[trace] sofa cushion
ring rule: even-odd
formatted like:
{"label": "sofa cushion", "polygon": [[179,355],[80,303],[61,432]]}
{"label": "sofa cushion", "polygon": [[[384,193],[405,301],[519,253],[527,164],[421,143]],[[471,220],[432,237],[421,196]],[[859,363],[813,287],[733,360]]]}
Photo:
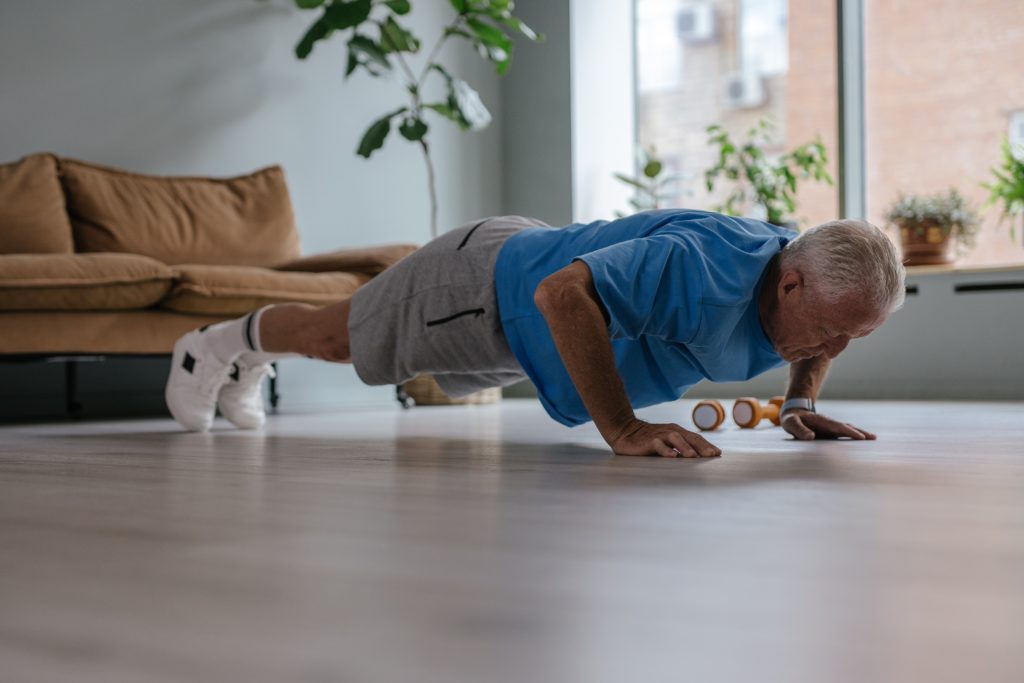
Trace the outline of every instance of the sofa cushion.
{"label": "sofa cushion", "polygon": [[144,308],[152,305],[164,297],[171,287],[173,274],[168,266],[147,257],[127,254],[98,253],[94,254],[30,254],[0,255],[0,310],[119,310]]}
{"label": "sofa cushion", "polygon": [[16,162],[0,165],[0,254],[17,253],[69,253],[73,251],[72,230],[65,208],[64,195],[58,178],[56,157],[49,154],[32,154]]}
{"label": "sofa cushion", "polygon": [[283,170],[278,166],[269,167],[245,176],[231,178],[171,177],[137,174],[63,158],[59,163],[77,251],[83,252],[122,252],[146,255],[169,264],[181,263],[273,266],[298,258],[299,242]]}
{"label": "sofa cushion", "polygon": [[369,275],[377,275],[417,249],[417,245],[407,244],[376,246],[344,249],[305,257],[277,266],[278,271],[314,272],[343,271],[358,272]]}
{"label": "sofa cushion", "polygon": [[177,282],[172,292],[160,305],[166,308],[183,313],[222,315],[241,315],[269,304],[294,302],[322,305],[334,303],[350,295],[371,277],[355,273],[309,273],[281,272],[255,267],[194,265],[175,266]]}
{"label": "sofa cushion", "polygon": [[205,325],[224,320],[226,316],[203,316],[180,314],[157,308],[117,311],[0,311],[0,354],[169,354],[178,338],[189,331]]}

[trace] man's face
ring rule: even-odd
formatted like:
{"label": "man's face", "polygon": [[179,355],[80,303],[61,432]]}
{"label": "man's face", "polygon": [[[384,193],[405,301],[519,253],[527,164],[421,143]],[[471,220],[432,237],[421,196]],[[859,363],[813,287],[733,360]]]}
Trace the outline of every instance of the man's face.
{"label": "man's face", "polygon": [[773,319],[769,324],[769,336],[779,355],[789,363],[823,355],[831,359],[843,351],[852,339],[866,336],[884,322],[886,315],[866,305],[854,295],[833,304],[821,301],[804,283],[802,275],[794,270],[782,273],[778,286],[778,299]]}

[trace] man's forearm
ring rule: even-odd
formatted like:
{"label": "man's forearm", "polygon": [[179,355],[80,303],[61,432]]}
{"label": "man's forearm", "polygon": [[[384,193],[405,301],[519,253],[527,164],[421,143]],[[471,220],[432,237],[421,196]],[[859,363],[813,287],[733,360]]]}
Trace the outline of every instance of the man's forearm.
{"label": "man's forearm", "polygon": [[789,384],[786,394],[786,398],[805,398],[816,399],[827,374],[831,361],[824,354],[816,357],[796,362],[791,364]]}
{"label": "man's forearm", "polygon": [[616,369],[614,356],[605,320],[599,306],[583,284],[567,284],[549,287],[536,297],[538,307],[546,320],[563,363],[592,419],[606,441],[610,444],[636,419],[623,383]]}

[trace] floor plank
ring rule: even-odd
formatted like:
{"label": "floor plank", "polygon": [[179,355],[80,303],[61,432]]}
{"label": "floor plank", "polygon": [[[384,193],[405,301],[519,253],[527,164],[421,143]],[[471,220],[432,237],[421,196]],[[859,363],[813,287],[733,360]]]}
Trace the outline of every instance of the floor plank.
{"label": "floor plank", "polygon": [[[711,437],[726,454],[712,461],[612,457],[591,425],[569,430],[549,420],[534,401],[505,401],[502,405],[274,416],[264,434],[238,432],[221,423],[209,434],[182,434],[168,419],[0,427],[0,681],[474,681],[1021,681],[1024,670],[1024,413],[1022,404],[831,402],[831,413],[879,433],[877,442],[793,442],[777,428],[725,429]],[[645,411],[648,419],[688,421],[690,400]]]}

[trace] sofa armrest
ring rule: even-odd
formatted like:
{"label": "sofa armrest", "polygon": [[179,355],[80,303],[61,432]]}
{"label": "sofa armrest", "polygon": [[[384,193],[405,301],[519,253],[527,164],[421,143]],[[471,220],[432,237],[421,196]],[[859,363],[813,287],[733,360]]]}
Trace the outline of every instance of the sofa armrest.
{"label": "sofa armrest", "polygon": [[357,248],[343,249],[304,257],[278,266],[274,269],[282,271],[325,272],[339,271],[361,273],[373,276],[380,273],[417,249],[417,245],[407,244],[395,244]]}

